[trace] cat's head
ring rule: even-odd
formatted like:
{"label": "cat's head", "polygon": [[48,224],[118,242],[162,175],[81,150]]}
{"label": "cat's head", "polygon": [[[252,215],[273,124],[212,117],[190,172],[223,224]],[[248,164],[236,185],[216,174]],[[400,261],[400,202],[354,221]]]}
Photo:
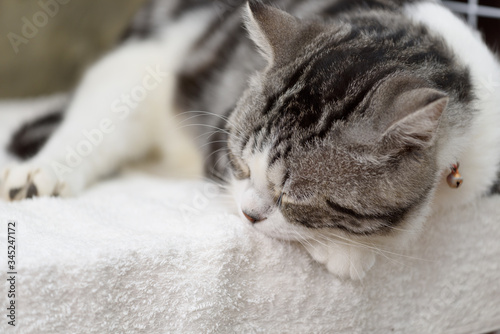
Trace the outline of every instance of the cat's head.
{"label": "cat's head", "polygon": [[232,114],[228,127],[230,132],[229,145],[231,168],[235,177],[234,182],[242,215],[260,230],[271,236],[288,239],[301,239],[308,231],[327,229],[355,236],[379,235],[389,233],[405,223],[410,223],[426,213],[440,173],[436,159],[440,120],[450,100],[427,79],[424,66],[408,59],[420,50],[411,50],[412,38],[394,28],[381,31],[367,18],[364,23],[323,24],[302,21],[276,8],[255,4],[248,7],[247,25],[251,36],[268,62],[267,68],[251,79],[249,87]]}

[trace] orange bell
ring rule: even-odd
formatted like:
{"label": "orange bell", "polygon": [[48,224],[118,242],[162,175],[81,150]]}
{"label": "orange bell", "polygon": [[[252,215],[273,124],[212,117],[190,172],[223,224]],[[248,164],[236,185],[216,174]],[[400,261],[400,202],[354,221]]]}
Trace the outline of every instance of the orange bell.
{"label": "orange bell", "polygon": [[447,181],[448,185],[452,188],[459,188],[463,182],[463,179],[458,170],[459,167],[459,163],[451,165],[451,172],[447,177]]}

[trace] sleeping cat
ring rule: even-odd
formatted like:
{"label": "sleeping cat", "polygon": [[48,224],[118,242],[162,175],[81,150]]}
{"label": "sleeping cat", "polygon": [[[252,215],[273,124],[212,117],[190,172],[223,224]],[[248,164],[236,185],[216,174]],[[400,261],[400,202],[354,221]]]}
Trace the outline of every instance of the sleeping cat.
{"label": "sleeping cat", "polygon": [[[500,84],[500,65],[479,36],[438,2],[410,0],[280,0],[265,2],[181,0],[151,1],[136,18],[124,43],[89,69],[75,93],[62,124],[33,159],[8,168],[2,173],[2,196],[7,200],[19,200],[35,196],[78,195],[90,184],[129,161],[141,159],[154,150],[167,158],[168,168],[183,175],[205,174],[226,184],[231,188],[243,219],[270,237],[301,241],[313,258],[341,277],[361,279],[374,264],[376,254],[386,249],[401,249],[422,230],[427,216],[434,211],[461,205],[489,192],[497,179],[500,162]],[[465,181],[459,189],[450,188],[445,180],[457,163]]]}

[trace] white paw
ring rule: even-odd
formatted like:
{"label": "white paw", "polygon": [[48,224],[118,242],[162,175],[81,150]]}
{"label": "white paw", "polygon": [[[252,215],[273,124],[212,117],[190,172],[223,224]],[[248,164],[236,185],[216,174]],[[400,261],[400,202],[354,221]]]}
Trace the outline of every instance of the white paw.
{"label": "white paw", "polygon": [[65,182],[60,182],[50,167],[33,164],[22,164],[3,169],[0,174],[0,197],[5,200],[12,201],[16,201],[34,197],[49,196],[67,196],[71,193]]}
{"label": "white paw", "polygon": [[364,278],[369,270],[372,268],[375,262],[375,255],[372,250],[365,248],[361,245],[346,245],[344,241],[335,242],[335,241],[320,243],[311,240],[306,246],[306,248],[313,258],[320,263],[325,264],[328,271],[342,278],[350,278],[354,280],[360,280]]}

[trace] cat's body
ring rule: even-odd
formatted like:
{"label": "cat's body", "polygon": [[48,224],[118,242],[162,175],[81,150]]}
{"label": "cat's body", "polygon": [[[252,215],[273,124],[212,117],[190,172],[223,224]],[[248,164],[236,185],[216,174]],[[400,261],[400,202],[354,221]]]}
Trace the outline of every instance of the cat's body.
{"label": "cat's body", "polygon": [[[433,1],[376,0],[280,0],[270,2],[288,13],[253,2],[246,10],[243,1],[214,2],[198,0],[153,2],[138,15],[130,32],[133,37],[90,69],[77,91],[64,123],[38,155],[27,163],[7,170],[3,177],[3,196],[13,200],[36,195],[77,194],[92,182],[130,160],[139,159],[156,147],[168,158],[168,168],[190,174],[199,173],[204,160],[206,174],[231,182],[242,216],[269,236],[303,241],[312,256],[336,274],[360,279],[373,264],[376,249],[401,246],[416,234],[431,211],[461,205],[487,193],[496,182],[500,163],[500,64],[475,33],[445,8]],[[458,190],[447,186],[446,177],[455,162],[466,180]]]}

